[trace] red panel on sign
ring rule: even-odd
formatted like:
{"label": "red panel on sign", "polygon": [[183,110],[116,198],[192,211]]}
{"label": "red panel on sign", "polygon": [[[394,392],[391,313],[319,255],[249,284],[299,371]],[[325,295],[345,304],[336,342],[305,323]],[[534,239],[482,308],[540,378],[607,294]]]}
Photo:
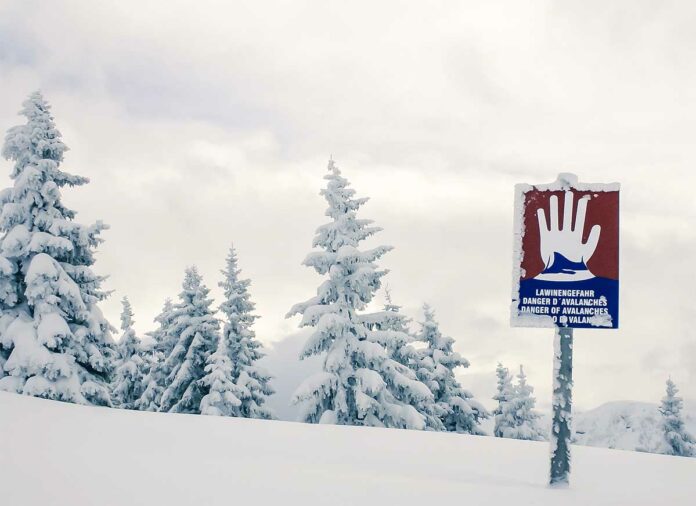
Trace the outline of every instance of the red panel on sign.
{"label": "red panel on sign", "polygon": [[[619,191],[599,192],[572,190],[574,198],[572,216],[576,216],[578,203],[582,197],[589,196],[590,200],[587,207],[586,216],[582,238],[583,242],[587,242],[592,226],[597,225],[601,227],[597,248],[587,262],[587,267],[595,276],[617,280],[619,276],[618,252],[619,248],[619,225],[618,221]],[[558,223],[561,228],[565,227],[564,223],[565,191],[555,191],[531,190],[525,194],[522,249],[523,255],[522,261],[523,279],[533,278],[542,272],[545,266],[540,253],[540,233],[537,213],[539,209],[547,210],[546,219],[547,227],[551,219],[549,199],[552,195],[558,198]],[[578,224],[573,223],[573,229]]]}

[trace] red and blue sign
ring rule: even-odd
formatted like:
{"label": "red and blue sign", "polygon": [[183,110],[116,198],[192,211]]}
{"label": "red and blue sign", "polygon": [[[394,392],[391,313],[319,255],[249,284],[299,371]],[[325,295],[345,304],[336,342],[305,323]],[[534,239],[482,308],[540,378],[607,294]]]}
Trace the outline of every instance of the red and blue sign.
{"label": "red and blue sign", "polygon": [[515,222],[515,246],[512,312],[513,326],[587,328],[618,328],[619,322],[619,184],[580,184],[573,175],[561,175],[556,183],[548,185],[516,185],[517,199]]}

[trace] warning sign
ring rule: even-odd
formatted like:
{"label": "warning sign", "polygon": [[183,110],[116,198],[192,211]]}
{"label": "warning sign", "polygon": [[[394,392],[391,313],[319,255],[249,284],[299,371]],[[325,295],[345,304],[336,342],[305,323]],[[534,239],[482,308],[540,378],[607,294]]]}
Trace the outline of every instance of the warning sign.
{"label": "warning sign", "polygon": [[618,294],[619,290],[619,184],[580,184],[574,176],[565,174],[551,185],[516,185],[515,248],[513,272],[512,326],[548,327],[557,326],[576,328],[618,328],[619,320]]}

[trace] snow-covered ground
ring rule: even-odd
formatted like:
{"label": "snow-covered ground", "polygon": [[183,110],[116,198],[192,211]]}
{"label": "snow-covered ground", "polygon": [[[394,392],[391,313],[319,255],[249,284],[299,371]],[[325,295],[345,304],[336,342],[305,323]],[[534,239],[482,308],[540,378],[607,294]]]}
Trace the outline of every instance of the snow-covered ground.
{"label": "snow-covered ground", "polygon": [[11,506],[207,505],[253,504],[258,505],[420,505],[424,504],[549,505],[691,505],[696,494],[696,459],[690,459],[574,446],[574,466],[571,489],[553,490],[546,487],[548,445],[540,443],[441,433],[312,425],[284,422],[138,412],[78,406],[0,392],[0,502]]}

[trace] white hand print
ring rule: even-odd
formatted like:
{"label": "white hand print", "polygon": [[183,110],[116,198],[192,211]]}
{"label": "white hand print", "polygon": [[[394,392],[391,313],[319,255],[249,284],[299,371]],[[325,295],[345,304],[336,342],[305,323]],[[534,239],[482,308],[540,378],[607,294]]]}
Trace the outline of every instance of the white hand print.
{"label": "white hand print", "polygon": [[540,252],[546,269],[552,266],[556,252],[572,262],[586,264],[594,253],[598,243],[601,229],[600,225],[594,225],[590,231],[587,242],[582,242],[587,206],[590,199],[589,195],[581,198],[578,203],[574,227],[572,227],[573,206],[574,194],[570,191],[565,191],[563,222],[562,229],[559,225],[558,196],[550,196],[550,226],[548,226],[544,209],[538,209],[537,213],[540,235]]}

